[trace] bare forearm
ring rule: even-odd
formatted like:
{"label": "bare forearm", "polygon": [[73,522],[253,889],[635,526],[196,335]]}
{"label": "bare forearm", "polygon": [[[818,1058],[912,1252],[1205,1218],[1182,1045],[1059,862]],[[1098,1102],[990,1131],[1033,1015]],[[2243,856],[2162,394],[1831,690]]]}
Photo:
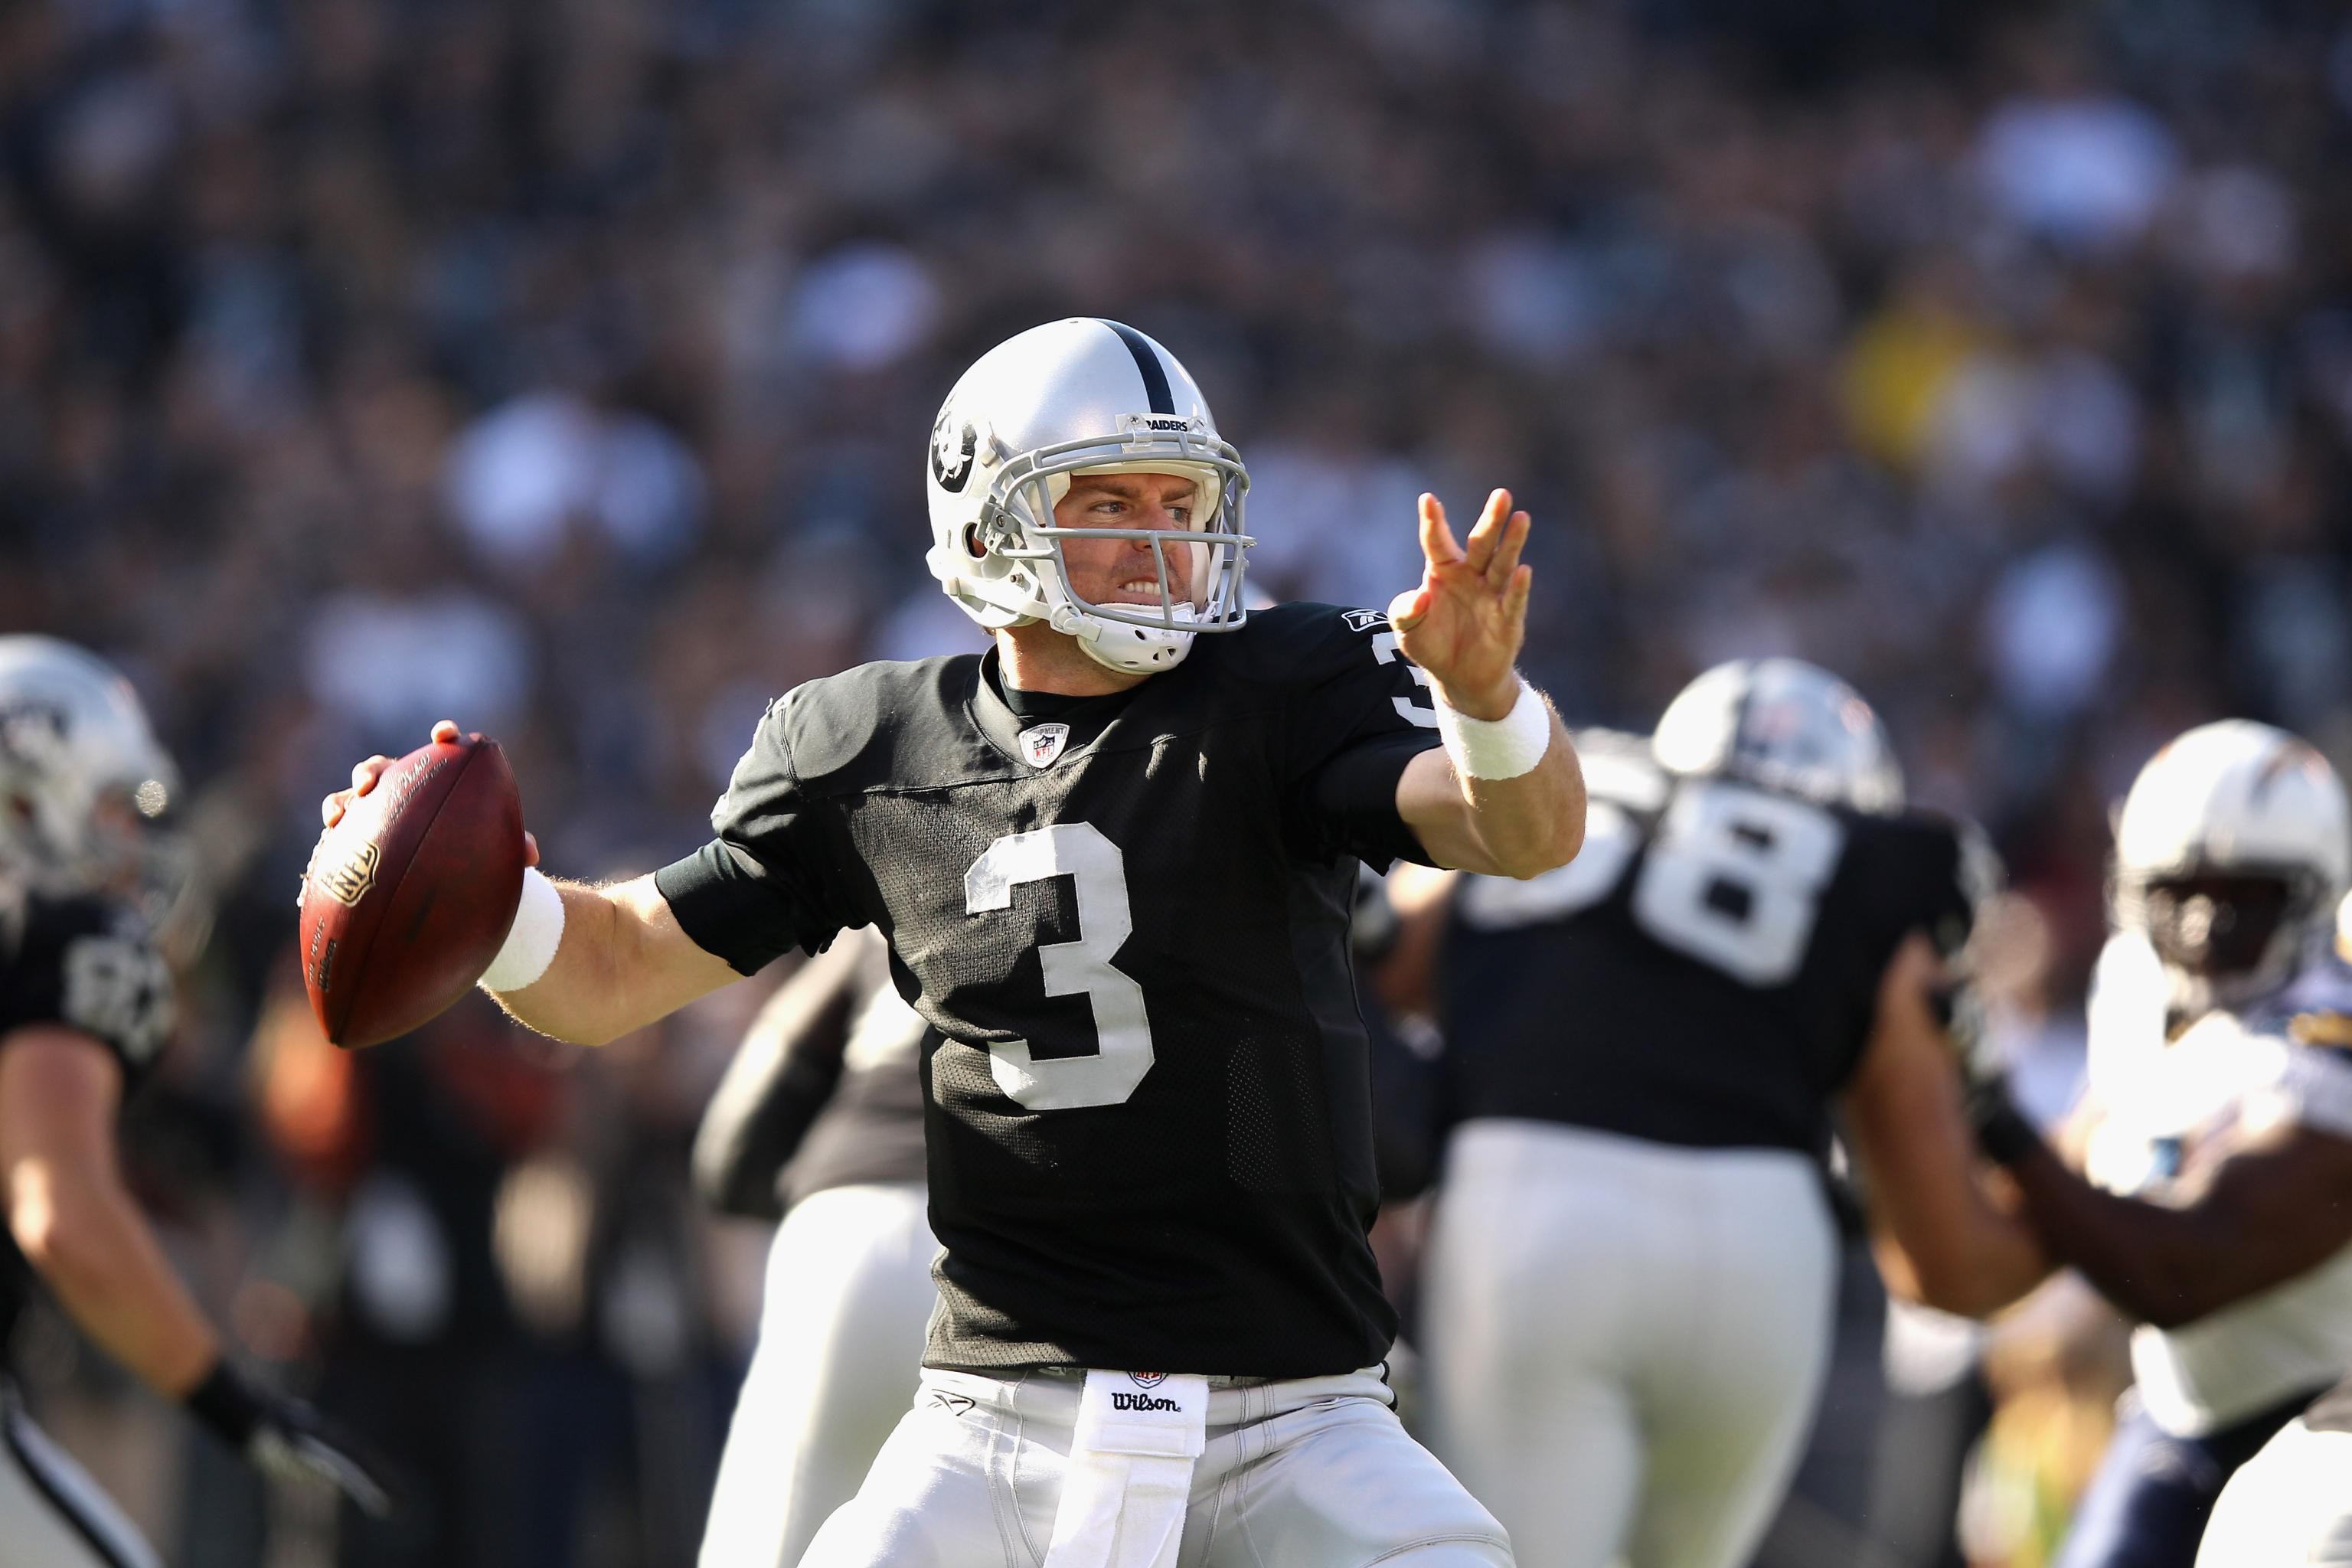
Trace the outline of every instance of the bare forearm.
{"label": "bare forearm", "polygon": [[1953,1063],[1953,1048],[1927,996],[1938,967],[1927,939],[1916,934],[1905,940],[1882,977],[1874,1029],[1845,1096],[1843,1122],[1868,1194],[1880,1269],[1891,1292],[1946,1311],[1982,1317],[2023,1296],[2051,1272],[2052,1263],[2032,1227],[2017,1214],[2014,1192],[1994,1192],[1979,1165]]}
{"label": "bare forearm", "polygon": [[2205,1215],[2194,1210],[2174,1210],[2104,1192],[2065,1167],[2050,1150],[2037,1147],[2009,1167],[2025,1197],[2028,1215],[2053,1255],[2083,1274],[2108,1300],[2131,1317],[2167,1329],[2190,1322],[2251,1292],[2248,1282],[2231,1279],[2232,1260],[2244,1252]]}
{"label": "bare forearm", "polygon": [[567,881],[556,884],[564,904],[563,933],[547,970],[532,984],[493,995],[515,1019],[543,1034],[579,1044],[600,1045],[634,1031],[739,977],[723,961],[703,951],[685,934],[649,876],[601,889]]}
{"label": "bare forearm", "polygon": [[187,1394],[213,1367],[220,1356],[217,1336],[165,1258],[135,1203],[110,1175],[64,1177],[39,1166],[20,1166],[13,1184],[11,1223],[20,1247],[75,1322],[106,1352],[157,1392],[174,1400]]}
{"label": "bare forearm", "polygon": [[2051,1259],[2026,1226],[1980,1210],[1957,1234],[1913,1252],[1892,1226],[1880,1229],[1873,1246],[1881,1274],[1889,1290],[1899,1298],[1971,1319],[1986,1317],[2023,1298],[2053,1271]]}
{"label": "bare forearm", "polygon": [[1532,771],[1509,779],[1486,779],[1455,773],[1468,810],[1469,825],[1487,855],[1505,875],[1520,878],[1537,875],[1570,862],[1581,847],[1586,811],[1586,794],[1580,763],[1572,741],[1556,714],[1550,714],[1551,740],[1542,761]]}
{"label": "bare forearm", "polygon": [[1399,784],[1399,810],[1436,865],[1486,875],[1528,878],[1568,863],[1581,847],[1587,805],[1584,782],[1574,745],[1556,715],[1549,715],[1551,740],[1536,767],[1510,778],[1494,779],[1465,775],[1442,749],[1415,756]]}

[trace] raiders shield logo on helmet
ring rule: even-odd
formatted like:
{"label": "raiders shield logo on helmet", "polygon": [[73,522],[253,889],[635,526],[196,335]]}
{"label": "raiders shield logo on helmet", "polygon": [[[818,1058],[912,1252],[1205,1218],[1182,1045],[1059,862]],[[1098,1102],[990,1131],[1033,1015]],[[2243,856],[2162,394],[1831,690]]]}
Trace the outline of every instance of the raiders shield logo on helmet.
{"label": "raiders shield logo on helmet", "polygon": [[1069,733],[1069,725],[1062,722],[1048,722],[1034,726],[1020,732],[1018,739],[1024,757],[1033,766],[1042,769],[1049,766],[1063,753]]}
{"label": "raiders shield logo on helmet", "polygon": [[961,422],[960,429],[952,408],[942,409],[931,437],[931,464],[935,479],[942,489],[951,493],[961,491],[969,479],[977,445],[977,429],[968,422]]}

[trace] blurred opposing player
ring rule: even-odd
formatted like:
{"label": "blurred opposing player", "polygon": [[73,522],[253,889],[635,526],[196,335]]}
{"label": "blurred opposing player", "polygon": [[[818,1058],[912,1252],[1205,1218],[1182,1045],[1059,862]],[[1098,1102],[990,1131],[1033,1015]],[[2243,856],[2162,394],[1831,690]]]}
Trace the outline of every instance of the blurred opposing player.
{"label": "blurred opposing player", "polygon": [[730,1429],[700,1554],[705,1568],[793,1568],[829,1514],[850,1499],[915,1394],[928,1321],[938,1298],[929,1272],[938,1247],[927,1222],[919,1051],[925,1025],[889,985],[887,946],[875,932],[848,935],[795,973],[760,1013],[705,1116],[694,1152],[698,1190],[721,1212],[782,1220],[771,1248],[759,1338]]}
{"label": "blurred opposing player", "polygon": [[1994,873],[1990,853],[1948,822],[1902,814],[1902,782],[1877,718],[1851,689],[1811,665],[1773,658],[1723,665],[1699,677],[1670,705],[1653,740],[1580,735],[1591,797],[1586,848],[1571,866],[1524,883],[1465,877],[1453,895],[1439,982],[1453,1131],[1423,1298],[1438,1452],[1507,1524],[1522,1560],[1553,1568],[1728,1568],[1752,1551],[1796,1465],[1826,1365],[1839,1262],[1823,1162],[1839,1110],[1905,1284],[1936,1306],[1980,1314],[2022,1292],[2046,1268],[2029,1234],[1981,1195],[1954,1058],[1928,1000],[1938,972],[1933,946],[1957,952]]}
{"label": "blurred opposing player", "polygon": [[2213,1502],[2232,1472],[2352,1366],[2352,969],[2328,944],[2333,912],[2352,874],[2352,832],[2342,783],[2312,746],[2271,726],[2233,720],[2191,730],[2161,750],[2136,780],[2118,821],[2114,887],[2116,934],[2101,961],[2093,1021],[2088,1182],[2073,1172],[1989,1094],[1985,1147],[2007,1166],[2047,1247],[2139,1323],[2132,1345],[2137,1385],[2060,1558],[2063,1568],[2189,1568]]}
{"label": "blurred opposing player", "polygon": [[1581,837],[1584,801],[1572,743],[1516,668],[1532,572],[1518,561],[1530,522],[1500,490],[1459,541],[1433,497],[1420,507],[1424,577],[1381,611],[1302,605],[1243,612],[1244,468],[1182,365],[1131,327],[1077,318],[1031,329],[982,355],[950,392],[928,444],[933,574],[996,639],[990,654],[869,666],[805,684],[770,709],[714,815],[715,841],[654,877],[604,890],[527,879],[524,913],[485,982],[523,1023],[573,1040],[610,1039],[771,961],[870,923],[889,941],[895,984],[940,1036],[925,1061],[931,1222],[944,1250],[919,1400],[803,1560],[813,1565],[1166,1564],[1347,1568],[1510,1562],[1501,1528],[1397,1423],[1378,1365],[1395,1332],[1365,1235],[1375,1204],[1365,1039],[1346,950],[1356,863],[1411,858],[1523,876],[1568,861]]}
{"label": "blurred opposing player", "polygon": [[[173,1016],[171,977],[152,939],[177,882],[173,843],[155,826],[170,807],[177,779],[127,681],[98,658],[54,638],[0,637],[0,1185],[9,1224],[0,1246],[0,1346],[38,1279],[89,1338],[157,1392],[174,1399],[265,1471],[329,1484],[372,1512],[388,1507],[382,1484],[300,1405],[258,1388],[225,1361],[217,1336],[171,1268],[124,1184],[116,1141],[116,1110],[163,1047]],[[82,1568],[155,1563],[155,1557],[107,1498],[31,1424],[4,1368],[0,1368],[0,1557],[14,1568]]]}

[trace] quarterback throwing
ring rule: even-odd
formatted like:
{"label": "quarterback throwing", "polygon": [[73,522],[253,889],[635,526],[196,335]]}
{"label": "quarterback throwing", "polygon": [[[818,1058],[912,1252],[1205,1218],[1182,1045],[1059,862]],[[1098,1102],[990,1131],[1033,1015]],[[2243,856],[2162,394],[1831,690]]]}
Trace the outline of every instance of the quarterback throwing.
{"label": "quarterback throwing", "polygon": [[1418,519],[1425,572],[1385,609],[1244,608],[1246,467],[1174,356],[1131,327],[1082,317],[1025,331],[982,356],[950,391],[926,447],[934,577],[996,640],[989,654],[864,667],[803,685],[772,705],[714,813],[711,842],[648,879],[602,889],[532,878],[514,936],[483,981],[521,1022],[572,1041],[609,1040],[774,959],[870,924],[888,940],[895,985],[936,1032],[925,1060],[927,1151],[940,1297],[917,1398],[856,1496],[818,1534],[807,1564],[1306,1566],[1509,1563],[1503,1529],[1396,1421],[1380,1365],[1396,1330],[1365,1236],[1375,1203],[1367,1050],[1346,947],[1356,864],[1410,859],[1516,878],[1565,864],[1581,844],[1585,795],[1573,746],[1547,703],[1516,674],[1531,573],[1519,560],[1529,521],[1497,489],[1465,536],[1426,496]]}

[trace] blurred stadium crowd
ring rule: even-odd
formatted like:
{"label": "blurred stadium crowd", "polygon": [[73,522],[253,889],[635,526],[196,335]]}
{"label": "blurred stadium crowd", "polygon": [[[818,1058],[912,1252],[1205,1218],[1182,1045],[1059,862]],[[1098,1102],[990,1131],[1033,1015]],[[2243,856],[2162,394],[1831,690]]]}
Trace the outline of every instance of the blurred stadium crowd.
{"label": "blurred stadium crowd", "polygon": [[[1790,651],[1843,673],[1883,710],[1921,800],[1988,821],[2037,918],[2014,997],[2063,1043],[2099,931],[2106,806],[2161,738],[2221,712],[2273,719],[2351,763],[2352,26],[2316,2],[1780,7],[1702,0],[1356,0],[1153,7],[755,0],[32,0],[0,16],[0,626],[75,637],[131,669],[188,773],[215,911],[184,1038],[135,1142],[187,1256],[244,1337],[430,1472],[439,1513],[397,1538],[346,1541],[345,1562],[663,1563],[688,1560],[749,1321],[759,1245],[695,1216],[683,1148],[751,1002],[728,996],[588,1061],[523,1039],[470,1004],[406,1046],[348,1058],[316,1040],[290,962],[294,889],[323,794],[352,755],[407,750],[444,714],[506,742],[551,863],[589,876],[644,870],[688,848],[768,697],[851,661],[970,646],[975,634],[923,574],[922,442],[956,369],[1011,330],[1073,310],[1132,320],[1187,359],[1251,464],[1255,580],[1274,595],[1381,605],[1414,574],[1412,498],[1512,485],[1539,520],[1532,672],[1572,719],[1643,728],[1692,671],[1730,655]],[[58,1330],[32,1355],[100,1468],[184,1564],[284,1560],[322,1521],[277,1518],[235,1467],[110,1397]]]}

